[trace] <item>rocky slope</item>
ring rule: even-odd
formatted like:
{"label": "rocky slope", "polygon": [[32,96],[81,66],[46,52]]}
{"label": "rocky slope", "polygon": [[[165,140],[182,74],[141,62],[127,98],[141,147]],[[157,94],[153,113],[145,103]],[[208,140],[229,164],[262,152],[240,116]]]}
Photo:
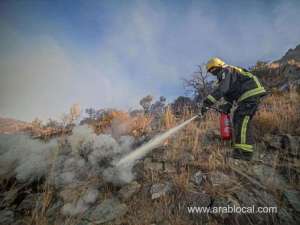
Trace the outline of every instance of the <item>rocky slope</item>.
{"label": "rocky slope", "polygon": [[252,72],[261,78],[265,85],[271,88],[276,88],[280,90],[288,90],[292,86],[300,87],[300,44],[294,49],[289,49],[286,53],[281,59],[270,62],[272,63],[259,62],[252,68]]}

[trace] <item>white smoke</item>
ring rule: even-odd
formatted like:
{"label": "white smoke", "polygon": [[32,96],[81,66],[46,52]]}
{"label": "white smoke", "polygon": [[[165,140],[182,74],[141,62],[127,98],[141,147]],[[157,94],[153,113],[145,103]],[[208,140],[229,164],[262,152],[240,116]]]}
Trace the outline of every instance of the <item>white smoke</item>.
{"label": "white smoke", "polygon": [[[56,187],[59,191],[66,191],[70,194],[76,193],[71,201],[65,201],[61,212],[66,215],[74,215],[83,212],[91,206],[97,199],[99,192],[98,190],[103,181],[118,184],[130,182],[134,177],[131,169],[133,165],[126,168],[126,170],[117,170],[112,167],[113,161],[117,161],[126,154],[129,153],[134,142],[134,138],[129,136],[123,136],[116,140],[110,135],[95,135],[89,127],[85,126],[78,126],[73,129],[73,134],[65,139],[54,139],[47,143],[32,139],[28,136],[24,134],[10,135],[0,135],[0,176],[15,176],[19,182],[29,182],[42,177],[46,177],[50,183]],[[75,191],[80,189],[85,188],[79,193]]]}

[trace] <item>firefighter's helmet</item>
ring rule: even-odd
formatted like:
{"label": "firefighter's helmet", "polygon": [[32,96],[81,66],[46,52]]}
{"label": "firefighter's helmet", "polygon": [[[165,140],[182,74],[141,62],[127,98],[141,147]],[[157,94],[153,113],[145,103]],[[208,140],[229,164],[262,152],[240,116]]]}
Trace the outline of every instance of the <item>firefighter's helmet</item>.
{"label": "firefighter's helmet", "polygon": [[224,66],[225,64],[225,62],[218,58],[212,58],[207,62],[206,67],[207,71],[209,71],[213,68],[219,68]]}

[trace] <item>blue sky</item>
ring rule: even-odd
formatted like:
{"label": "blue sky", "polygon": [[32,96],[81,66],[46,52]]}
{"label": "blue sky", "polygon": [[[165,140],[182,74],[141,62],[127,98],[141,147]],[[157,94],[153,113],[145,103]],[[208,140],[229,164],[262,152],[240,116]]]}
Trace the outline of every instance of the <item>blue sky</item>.
{"label": "blue sky", "polygon": [[140,97],[151,94],[157,97],[164,94],[170,102],[177,96],[184,94],[181,78],[189,76],[197,69],[197,65],[204,63],[212,56],[219,56],[229,63],[247,67],[251,66],[258,60],[274,60],[280,58],[289,48],[293,48],[300,43],[300,1],[295,0],[237,1],[121,1],[87,1],[3,0],[0,5],[0,116],[12,117],[24,120],[31,120],[37,116],[43,119],[51,117],[57,118],[74,103],[78,103],[84,108],[92,106],[96,108],[111,107],[126,109],[137,107]]}

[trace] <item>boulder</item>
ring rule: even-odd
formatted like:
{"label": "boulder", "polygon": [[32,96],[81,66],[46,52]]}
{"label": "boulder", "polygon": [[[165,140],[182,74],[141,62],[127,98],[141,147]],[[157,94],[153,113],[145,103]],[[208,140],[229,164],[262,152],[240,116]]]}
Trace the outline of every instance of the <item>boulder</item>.
{"label": "boulder", "polygon": [[282,136],[280,135],[276,135],[266,134],[263,138],[263,140],[266,145],[269,149],[273,149],[278,150],[282,148]]}
{"label": "boulder", "polygon": [[154,199],[160,198],[160,197],[165,195],[171,192],[172,188],[172,187],[171,183],[167,182],[165,183],[159,183],[152,185],[151,190],[150,188],[151,198]]}
{"label": "boulder", "polygon": [[296,136],[292,136],[292,135],[287,134],[282,136],[282,144],[284,149],[288,149],[289,152],[291,156],[295,157],[299,157],[300,153],[300,137]]}
{"label": "boulder", "polygon": [[200,171],[196,172],[196,173],[192,175],[191,180],[191,182],[198,186],[200,186],[205,177],[205,175],[201,172],[203,171]]}
{"label": "boulder", "polygon": [[13,211],[6,209],[2,210],[0,212],[0,225],[8,225],[13,223],[15,219],[15,213]]}
{"label": "boulder", "polygon": [[252,171],[251,171],[255,177],[262,183],[266,185],[269,185],[276,189],[283,190],[287,185],[286,181],[283,176],[277,173],[275,169],[269,166],[265,165],[255,165],[252,167]]}

